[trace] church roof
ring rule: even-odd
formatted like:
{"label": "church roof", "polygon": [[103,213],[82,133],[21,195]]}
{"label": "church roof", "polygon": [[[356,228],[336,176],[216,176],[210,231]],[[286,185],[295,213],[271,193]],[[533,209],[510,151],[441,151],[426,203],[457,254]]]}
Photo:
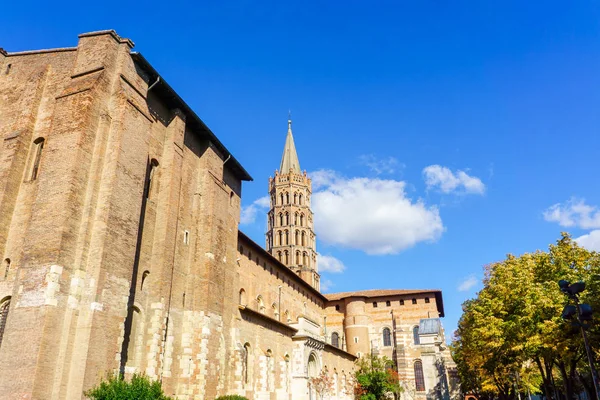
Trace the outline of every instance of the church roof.
{"label": "church roof", "polygon": [[289,173],[290,169],[299,174],[301,171],[298,157],[294,142],[291,126],[292,122],[290,118],[288,121],[288,130],[284,150],[282,157],[280,168],[280,173]]}
{"label": "church roof", "polygon": [[437,308],[442,318],[444,315],[444,310],[441,290],[437,289],[373,289],[371,290],[367,290],[348,292],[344,292],[325,294],[323,295],[330,301],[336,301],[351,297],[365,297],[370,298],[391,296],[425,294],[430,293],[435,294]]}

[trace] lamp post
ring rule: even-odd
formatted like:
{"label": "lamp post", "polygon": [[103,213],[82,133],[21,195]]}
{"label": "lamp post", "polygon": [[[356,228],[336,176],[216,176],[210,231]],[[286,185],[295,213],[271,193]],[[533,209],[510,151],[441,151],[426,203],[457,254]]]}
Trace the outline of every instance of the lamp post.
{"label": "lamp post", "polygon": [[586,322],[592,320],[592,309],[589,304],[579,303],[579,294],[585,290],[585,283],[581,281],[579,282],[571,283],[565,280],[560,280],[558,284],[562,292],[567,295],[569,299],[574,301],[575,305],[567,304],[564,308],[561,317],[565,320],[571,320],[571,325],[579,327],[582,335],[590,369],[593,383],[596,394],[596,398],[600,400],[600,389],[598,375],[594,366],[593,357],[586,333],[586,329],[590,326]]}

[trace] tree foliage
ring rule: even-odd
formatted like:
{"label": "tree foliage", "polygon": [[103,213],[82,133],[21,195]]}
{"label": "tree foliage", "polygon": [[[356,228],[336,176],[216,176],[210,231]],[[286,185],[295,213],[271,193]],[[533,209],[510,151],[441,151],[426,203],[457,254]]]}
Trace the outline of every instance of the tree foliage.
{"label": "tree foliage", "polygon": [[[508,255],[506,259],[485,267],[484,287],[474,299],[466,301],[463,305],[463,312],[452,345],[453,355],[461,381],[461,388],[464,393],[472,393],[481,399],[496,397],[503,399],[515,398],[518,392],[544,393],[548,399],[557,399],[561,393],[569,399],[583,390],[593,397],[591,379],[580,332],[561,319],[561,312],[567,300],[557,285],[558,280],[565,279],[573,282],[581,280],[587,282],[587,290],[582,293],[581,300],[591,304],[596,310],[600,310],[599,292],[600,254],[578,247],[568,234],[562,234],[561,238],[545,252],[539,251],[519,256]],[[590,343],[600,343],[600,336],[597,325],[589,329]],[[596,359],[599,350],[596,345]]]}
{"label": "tree foliage", "polygon": [[401,390],[397,373],[393,368],[393,362],[385,357],[379,357],[371,355],[371,356],[361,358],[356,361],[355,386],[354,390],[357,400],[375,400],[384,399],[391,394],[400,394]]}
{"label": "tree foliage", "polygon": [[173,400],[169,397],[165,396],[162,390],[160,382],[151,380],[147,377],[143,375],[134,374],[130,380],[126,380],[121,376],[109,376],[107,380],[103,380],[97,387],[85,392],[85,396],[93,400]]}

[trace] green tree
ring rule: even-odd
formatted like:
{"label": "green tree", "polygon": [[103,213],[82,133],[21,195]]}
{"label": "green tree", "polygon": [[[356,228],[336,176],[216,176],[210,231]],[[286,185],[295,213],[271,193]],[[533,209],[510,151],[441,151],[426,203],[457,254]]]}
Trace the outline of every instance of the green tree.
{"label": "green tree", "polygon": [[[591,380],[585,362],[581,337],[576,330],[561,320],[561,313],[566,301],[557,284],[560,279],[566,279],[572,282],[582,280],[588,282],[588,289],[582,294],[582,301],[590,303],[598,309],[600,259],[598,254],[578,247],[568,234],[562,234],[561,238],[545,252],[540,251],[515,257],[509,254],[505,260],[485,267],[484,287],[474,299],[463,303],[463,311],[452,347],[463,390],[483,398],[493,396],[503,399],[514,398],[518,392],[543,392],[548,399],[557,398],[560,392],[570,399],[584,388],[590,395]],[[598,343],[600,339],[597,325],[590,330],[591,343]]]}
{"label": "green tree", "polygon": [[162,390],[160,382],[151,380],[147,377],[143,375],[134,374],[130,380],[126,380],[121,376],[109,376],[107,380],[103,380],[98,386],[86,392],[85,395],[89,398],[95,400],[172,400],[172,398],[165,396]]}
{"label": "green tree", "polygon": [[356,385],[355,388],[355,394],[358,400],[375,400],[384,399],[390,394],[396,395],[401,393],[402,390],[399,381],[397,372],[393,369],[393,362],[385,357],[378,357],[372,355],[368,357],[362,357],[356,361],[356,366],[357,370],[355,374]]}

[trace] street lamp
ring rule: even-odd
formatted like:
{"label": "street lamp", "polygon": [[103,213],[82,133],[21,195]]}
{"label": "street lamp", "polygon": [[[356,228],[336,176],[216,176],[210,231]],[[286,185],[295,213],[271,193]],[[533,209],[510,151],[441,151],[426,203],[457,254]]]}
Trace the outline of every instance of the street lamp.
{"label": "street lamp", "polygon": [[561,317],[565,320],[569,320],[573,326],[579,327],[584,340],[584,344],[586,351],[597,399],[600,400],[600,389],[598,376],[593,361],[593,357],[586,333],[586,329],[590,326],[588,322],[592,320],[592,316],[593,312],[592,307],[588,304],[580,304],[578,295],[585,290],[585,283],[581,281],[579,282],[571,283],[565,280],[560,280],[558,284],[562,292],[568,296],[575,304],[567,304],[564,308]]}

